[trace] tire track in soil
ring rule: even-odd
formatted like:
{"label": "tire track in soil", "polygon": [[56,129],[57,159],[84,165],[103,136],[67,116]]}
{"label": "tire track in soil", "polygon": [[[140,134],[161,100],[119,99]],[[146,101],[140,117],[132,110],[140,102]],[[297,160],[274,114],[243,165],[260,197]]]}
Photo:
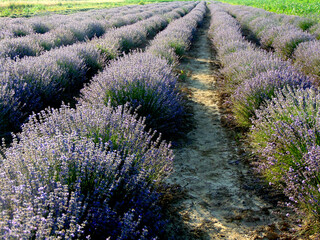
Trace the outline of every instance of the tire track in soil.
{"label": "tire track in soil", "polygon": [[[188,142],[183,146],[175,150],[174,171],[166,183],[180,185],[186,193],[184,197],[178,199],[174,202],[172,207],[179,218],[176,222],[182,221],[182,223],[189,233],[188,237],[176,233],[173,239],[235,239],[239,240],[246,239],[278,239],[279,229],[286,228],[286,223],[277,215],[270,214],[274,208],[273,204],[264,200],[263,196],[245,188],[245,183],[254,184],[253,177],[250,168],[238,154],[238,148],[236,143],[230,136],[227,129],[223,127],[220,120],[221,116],[218,105],[219,99],[216,83],[219,73],[216,56],[212,49],[207,33],[211,16],[207,15],[203,26],[199,29],[192,47],[181,63],[180,68],[185,71],[187,76],[182,86],[189,94],[189,102],[193,115],[194,129],[187,134]],[[171,232],[176,227],[171,225]]]}

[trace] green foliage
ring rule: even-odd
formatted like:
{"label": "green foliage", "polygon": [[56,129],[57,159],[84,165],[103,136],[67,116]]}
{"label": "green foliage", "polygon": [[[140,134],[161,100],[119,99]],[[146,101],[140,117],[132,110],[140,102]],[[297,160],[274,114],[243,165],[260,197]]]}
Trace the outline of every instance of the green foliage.
{"label": "green foliage", "polygon": [[[285,14],[292,15],[296,15],[303,16],[315,19],[320,21],[320,1],[316,0],[221,0],[221,2],[224,2],[239,5],[245,5],[264,9],[268,11]],[[308,28],[308,23],[303,27]]]}

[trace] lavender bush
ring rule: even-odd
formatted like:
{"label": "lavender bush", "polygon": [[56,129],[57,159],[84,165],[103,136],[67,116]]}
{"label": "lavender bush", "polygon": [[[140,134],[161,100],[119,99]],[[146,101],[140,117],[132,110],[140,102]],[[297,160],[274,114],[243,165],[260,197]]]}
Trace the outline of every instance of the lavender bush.
{"label": "lavender bush", "polygon": [[79,102],[102,103],[106,104],[110,101],[113,106],[123,105],[128,102],[137,112],[141,116],[146,117],[146,124],[148,128],[155,129],[164,135],[169,136],[174,133],[177,134],[177,130],[181,128],[184,113],[182,105],[182,100],[177,90],[177,76],[172,72],[172,68],[165,60],[155,56],[150,53],[142,53],[139,52],[127,55],[117,60],[112,61],[106,69],[92,80],[91,84],[82,90],[82,96]]}
{"label": "lavender bush", "polygon": [[249,47],[251,48],[238,49],[234,52],[226,56],[222,59],[222,63],[225,67],[220,71],[226,76],[226,87],[229,91],[234,92],[237,87],[245,81],[254,77],[263,72],[270,70],[275,70],[284,68],[288,66],[287,62],[283,61],[272,54],[262,51]]}
{"label": "lavender bush", "polygon": [[19,143],[16,138],[11,147],[5,150],[0,169],[1,180],[0,185],[2,190],[0,194],[0,214],[5,221],[0,221],[0,235],[5,238],[20,237],[40,239],[45,238],[77,239],[88,237],[95,239],[104,239],[108,237],[112,239],[152,239],[162,231],[164,223],[159,215],[158,196],[154,189],[155,183],[159,183],[171,172],[173,155],[169,145],[159,140],[152,142],[152,135],[144,132],[145,126],[143,121],[136,120],[137,116],[129,115],[130,109],[121,106],[114,109],[110,106],[98,105],[80,105],[75,109],[64,106],[58,110],[51,109],[31,117],[29,123],[25,124],[22,132],[19,136]]}
{"label": "lavender bush", "polygon": [[[0,70],[2,77],[3,89],[1,98],[6,99],[5,101],[1,102],[3,107],[6,111],[11,112],[10,115],[5,114],[1,120],[7,123],[3,130],[12,130],[16,131],[29,114],[33,111],[39,111],[44,107],[49,105],[54,106],[60,106],[62,100],[70,100],[74,95],[75,89],[80,89],[85,81],[102,68],[104,61],[103,57],[96,49],[89,45],[75,45],[67,48],[63,48],[48,52],[38,57],[29,57],[15,61],[3,60],[3,64]],[[13,113],[15,117],[10,117]],[[11,129],[6,128],[11,126]]]}
{"label": "lavender bush", "polygon": [[310,27],[310,32],[314,34],[313,35],[317,38],[315,39],[320,40],[320,23],[317,23],[319,24],[315,24],[311,29]]}
{"label": "lavender bush", "polygon": [[44,34],[50,31],[52,27],[50,23],[47,23],[39,21],[36,20],[31,23],[32,28],[34,32],[40,34]]}
{"label": "lavender bush", "polygon": [[279,35],[274,39],[272,46],[279,55],[285,59],[290,58],[295,49],[300,43],[314,40],[314,37],[310,34],[298,29],[288,29],[284,31],[281,31]]}
{"label": "lavender bush", "polygon": [[146,181],[147,175],[137,168],[135,162],[138,161],[135,155],[125,157],[113,152],[107,152],[88,139],[78,139],[80,136],[59,135],[49,138],[37,138],[32,141],[27,141],[13,147],[6,152],[6,158],[1,170],[2,179],[7,181],[1,181],[1,189],[6,191],[1,191],[1,212],[7,221],[0,223],[0,232],[3,238],[19,237],[41,239],[45,238],[78,239],[90,236],[94,239],[136,239],[142,237],[149,239],[155,236],[161,225],[156,204],[157,195]]}
{"label": "lavender bush", "polygon": [[172,161],[173,155],[169,145],[164,142],[160,142],[160,138],[153,142],[153,134],[145,132],[145,124],[143,119],[137,120],[139,118],[137,114],[129,114],[133,110],[129,108],[129,104],[119,106],[114,108],[109,104],[92,104],[77,105],[76,110],[64,105],[59,109],[50,109],[34,115],[30,116],[29,122],[23,125],[22,132],[17,136],[25,141],[42,136],[53,136],[58,133],[71,134],[76,133],[76,136],[90,138],[96,143],[104,143],[103,148],[107,151],[117,152],[124,156],[135,154],[142,161],[137,162],[149,176],[150,183],[159,183],[172,171]]}
{"label": "lavender bush", "polygon": [[313,75],[314,76],[320,80],[320,51],[319,53],[320,46],[320,42],[318,41],[313,41],[309,42],[301,43],[296,49],[294,53],[295,66],[301,69],[304,73]]}
{"label": "lavender bush", "polygon": [[273,98],[275,94],[275,92],[288,87],[292,88],[293,87],[308,88],[312,87],[312,83],[311,79],[298,72],[292,67],[287,67],[277,70],[269,70],[266,72],[264,72],[251,79],[246,80],[239,85],[235,92],[232,96],[233,110],[234,115],[237,121],[240,126],[248,128],[252,125],[251,118],[255,116],[255,111],[265,104],[266,104],[266,101]]}
{"label": "lavender bush", "polygon": [[270,182],[279,185],[284,191],[294,205],[298,204],[299,208],[309,214],[313,214],[319,221],[319,199],[320,195],[319,188],[319,178],[318,155],[317,150],[320,142],[319,125],[319,93],[313,89],[292,89],[288,88],[277,92],[275,96],[266,106],[266,107],[256,111],[256,119],[253,120],[253,126],[250,132],[250,137],[255,153],[262,157],[258,165],[259,170],[265,175]]}
{"label": "lavender bush", "polygon": [[8,57],[12,59],[17,58],[21,58],[25,56],[35,56],[39,54],[40,52],[44,50],[40,45],[31,38],[28,36],[24,38],[6,39],[5,39],[0,42],[0,47],[1,51],[0,54],[0,58],[4,58]]}

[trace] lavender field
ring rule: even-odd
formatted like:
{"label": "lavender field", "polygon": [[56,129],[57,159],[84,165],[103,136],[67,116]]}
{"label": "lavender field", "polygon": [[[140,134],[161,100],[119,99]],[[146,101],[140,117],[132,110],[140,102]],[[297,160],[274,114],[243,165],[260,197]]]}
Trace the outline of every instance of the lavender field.
{"label": "lavender field", "polygon": [[271,13],[261,9],[212,1],[179,1],[127,6],[79,12],[66,15],[53,14],[28,18],[0,18],[0,136],[3,140],[0,157],[0,239],[272,239],[320,239],[320,131],[319,127],[320,25],[315,19]]}

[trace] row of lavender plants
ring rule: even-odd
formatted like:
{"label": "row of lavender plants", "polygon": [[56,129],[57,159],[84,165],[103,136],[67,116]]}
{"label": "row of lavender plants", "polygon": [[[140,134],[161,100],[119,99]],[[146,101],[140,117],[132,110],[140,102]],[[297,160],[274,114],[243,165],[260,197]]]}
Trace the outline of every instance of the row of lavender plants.
{"label": "row of lavender plants", "polygon": [[6,134],[12,131],[17,131],[28,115],[33,111],[37,112],[47,106],[56,106],[60,105],[62,100],[69,101],[75,94],[77,89],[79,89],[95,74],[104,67],[107,61],[120,55],[123,51],[127,51],[132,48],[140,47],[147,42],[147,36],[163,29],[172,18],[176,18],[182,16],[176,13],[184,14],[189,11],[194,7],[195,3],[189,3],[181,9],[173,10],[172,12],[162,16],[155,16],[149,19],[141,21],[129,26],[125,26],[111,31],[103,37],[89,42],[76,44],[52,50],[45,53],[37,57],[28,57],[14,61],[9,59],[2,59],[0,66],[1,91],[0,98],[0,112],[1,134]]}
{"label": "row of lavender plants", "polygon": [[98,10],[94,10],[66,15],[55,14],[43,16],[37,16],[29,18],[0,18],[0,39],[5,38],[12,38],[35,34],[35,33],[42,34],[49,32],[57,28],[61,28],[61,26],[77,29],[76,23],[81,25],[89,20],[95,20],[101,22],[107,21],[112,22],[112,18],[117,17],[115,18],[121,17],[126,18],[125,15],[128,14],[140,14],[147,10],[154,9],[158,7],[162,8],[166,4],[162,3],[158,3],[156,4],[152,4],[141,6],[134,5],[130,6],[126,6],[115,8],[106,9]]}
{"label": "row of lavender plants", "polygon": [[214,2],[210,6],[212,17],[210,29],[210,36],[219,56],[222,66],[222,72],[225,77],[225,84],[230,96],[230,103],[236,120],[239,126],[249,129],[248,138],[254,152],[260,158],[256,162],[256,169],[265,176],[270,183],[283,190],[288,198],[288,205],[294,207],[298,213],[310,216],[318,223],[314,225],[319,227],[320,213],[320,186],[319,149],[320,139],[318,119],[319,108],[318,104],[319,94],[314,85],[314,80],[306,76],[291,66],[289,62],[283,61],[271,53],[260,49],[243,38],[240,24],[219,5]]}
{"label": "row of lavender plants", "polygon": [[[177,90],[177,76],[168,60],[149,51],[143,52],[135,52],[113,61],[95,79],[101,83],[100,87],[104,87],[105,95],[111,93],[107,85],[121,86],[103,101],[87,101],[87,95],[83,95],[75,109],[65,106],[57,110],[48,109],[30,117],[30,121],[24,125],[20,134],[16,136],[10,148],[2,149],[0,172],[1,177],[0,184],[0,220],[0,236],[5,239],[13,238],[38,239],[156,239],[163,230],[166,222],[162,219],[158,202],[159,194],[155,191],[172,169],[173,154],[169,144],[158,139],[154,141],[155,132],[147,130],[145,113],[139,113],[139,108],[158,107],[170,109],[171,113],[183,111],[181,99]],[[199,24],[204,16],[206,6],[203,1],[184,18],[189,23],[194,16]],[[127,100],[127,104],[112,104],[126,94],[130,96]],[[183,21],[173,21],[170,25],[180,24],[180,30],[187,26]],[[87,87],[94,91],[94,82]],[[166,130],[160,123],[158,129]],[[163,116],[154,115],[153,117],[161,119]],[[169,118],[171,122],[181,120]],[[137,106],[135,102],[140,102],[141,107]],[[186,28],[186,34],[192,29]],[[108,79],[103,83],[102,78]],[[115,84],[107,80],[114,80]],[[189,38],[183,40],[189,42]]]}
{"label": "row of lavender plants", "polygon": [[145,11],[139,13],[135,10],[126,13],[125,17],[120,13],[111,17],[113,18],[108,21],[104,19],[100,20],[95,20],[89,18],[85,21],[78,22],[77,20],[70,21],[69,23],[55,29],[54,30],[44,34],[32,34],[21,38],[7,39],[0,41],[0,57],[8,57],[12,59],[19,58],[26,56],[36,56],[46,51],[62,46],[71,45],[77,42],[82,42],[96,37],[100,37],[108,31],[112,31],[114,27],[119,27],[135,23],[140,20],[149,18],[157,14],[164,14],[171,11],[176,8],[182,7],[185,3],[172,3],[162,6],[152,5],[152,7],[145,7]]}
{"label": "row of lavender plants", "polygon": [[135,7],[138,13],[141,7],[131,6],[125,6],[123,7],[116,8],[97,10],[93,10],[85,12],[66,15],[55,14],[43,16],[36,16],[29,18],[7,18],[5,17],[0,19],[0,39],[13,38],[25,36],[35,34],[43,34],[51,31],[58,27],[64,26],[75,21],[80,23],[89,19],[94,20],[107,20],[114,15],[118,15],[117,12],[121,14],[132,10],[133,12]]}
{"label": "row of lavender plants", "polygon": [[[295,64],[295,66],[306,74],[311,75],[319,79],[320,79],[320,72],[319,68],[320,60],[320,52],[317,50],[320,49],[320,24],[311,27],[316,22],[303,18],[302,18],[296,23],[284,20],[296,17],[292,16],[282,17],[286,15],[281,15],[264,11],[265,10],[250,7],[240,6],[234,6],[227,4],[221,5],[226,9],[241,22],[242,28],[249,29],[260,42],[259,42],[263,48],[275,50],[275,52],[285,59],[292,58]],[[302,30],[309,28],[310,26],[313,35]],[[317,34],[316,28],[319,28],[319,33]],[[302,29],[297,28],[298,24]]]}
{"label": "row of lavender plants", "polygon": [[[175,104],[181,101],[181,97],[177,93],[176,82],[167,77],[167,70],[161,70],[162,65],[152,60],[156,56],[166,59],[170,64],[174,64],[181,54],[188,49],[197,26],[202,22],[206,9],[205,3],[201,2],[187,15],[170,23],[168,27],[163,31],[159,33],[146,49],[146,54],[139,58],[137,54],[130,56],[126,56],[111,64],[101,73],[96,76],[89,85],[84,88],[81,92],[82,96],[79,102],[100,103],[107,103],[110,101],[112,106],[117,106],[130,102],[132,107],[137,110],[138,114],[145,117],[147,127],[159,131],[163,136],[168,137],[178,134],[182,127],[184,112],[180,104]],[[160,71],[161,76],[157,75]]]}

